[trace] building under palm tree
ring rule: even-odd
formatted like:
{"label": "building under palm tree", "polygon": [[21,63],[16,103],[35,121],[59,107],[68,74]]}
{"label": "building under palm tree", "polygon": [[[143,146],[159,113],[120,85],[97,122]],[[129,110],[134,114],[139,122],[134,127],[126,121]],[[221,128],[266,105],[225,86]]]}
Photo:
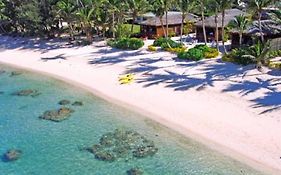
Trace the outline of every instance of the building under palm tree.
{"label": "building under palm tree", "polygon": [[[139,24],[141,29],[141,34],[149,38],[156,38],[164,36],[164,31],[161,25],[160,19],[154,15],[150,13],[146,14],[145,14],[143,18],[138,18],[137,24]],[[163,18],[163,23],[165,27],[168,21],[168,23],[169,28],[168,28],[170,36],[171,35],[175,35],[176,36],[180,35],[181,30],[182,16],[182,12],[170,11],[168,13],[168,20],[167,22],[165,18]],[[185,20],[186,20],[185,24],[188,22],[193,22],[194,24],[197,20],[199,18],[195,15],[188,13],[186,16]]]}
{"label": "building under palm tree", "polygon": [[[216,32],[216,26],[215,19],[215,15],[205,18],[205,23],[207,39],[209,42],[215,40]],[[238,9],[229,9],[225,11],[225,18],[224,27],[228,26],[229,23],[237,16],[245,13]],[[201,20],[195,24],[196,28],[196,37],[199,42],[204,42],[203,25]],[[222,15],[220,12],[218,15],[218,38],[220,42],[222,39]]]}
{"label": "building under palm tree", "polygon": [[[280,39],[276,40],[274,41],[278,41],[277,46],[280,50],[281,48],[281,24],[280,24],[273,20],[268,19],[266,20],[262,20],[261,22],[262,32],[265,41],[278,38]],[[258,21],[253,21],[252,25],[249,26],[243,33],[242,41],[242,45],[252,45],[254,44],[254,40],[260,38],[260,32],[258,24]],[[231,39],[232,37],[231,44],[231,48],[235,48],[239,47],[239,36],[238,31],[234,30],[232,30],[231,33]]]}

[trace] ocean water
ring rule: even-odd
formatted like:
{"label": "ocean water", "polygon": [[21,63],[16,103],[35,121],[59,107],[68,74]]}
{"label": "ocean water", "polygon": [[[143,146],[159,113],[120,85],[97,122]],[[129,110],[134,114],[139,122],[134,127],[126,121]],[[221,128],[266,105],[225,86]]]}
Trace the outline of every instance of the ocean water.
{"label": "ocean water", "polygon": [[[10,76],[11,72],[16,70],[12,68],[0,65],[0,72],[5,69],[6,73],[0,73],[0,108],[0,157],[0,175],[126,175],[127,170],[137,167],[143,170],[144,174],[155,175],[257,175],[261,173],[241,163],[214,151],[201,144],[180,135],[140,115],[109,103],[81,89],[69,85],[57,80],[37,74],[19,70],[23,74],[15,76]],[[81,149],[92,145],[98,143],[101,136],[106,133],[115,131],[115,129],[128,130],[132,130],[137,132],[146,138],[153,141],[158,150],[155,155],[144,158],[117,159],[117,161],[109,162],[96,159],[93,154]],[[44,111],[52,109],[57,109],[61,106],[57,103],[63,99],[67,99],[71,101],[81,101],[85,104],[82,106],[69,106],[75,110],[70,118],[61,122],[55,122],[44,120],[38,118]],[[3,154],[10,149],[20,149],[23,153],[18,160],[11,162],[4,161]],[[13,93],[25,89],[37,89],[41,94],[35,97],[22,97],[10,95]]]}

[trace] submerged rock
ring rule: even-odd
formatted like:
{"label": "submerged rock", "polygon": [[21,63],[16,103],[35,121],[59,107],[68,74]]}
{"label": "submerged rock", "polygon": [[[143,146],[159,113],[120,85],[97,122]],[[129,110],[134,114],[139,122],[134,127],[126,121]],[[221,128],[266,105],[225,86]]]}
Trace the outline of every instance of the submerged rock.
{"label": "submerged rock", "polygon": [[12,150],[8,150],[4,155],[4,160],[7,161],[14,161],[19,159],[22,154],[22,151],[20,150],[14,149],[10,149]]}
{"label": "submerged rock", "polygon": [[0,70],[0,75],[4,74],[5,73],[7,72],[4,70]]}
{"label": "submerged rock", "polygon": [[112,162],[116,160],[116,158],[114,154],[109,151],[100,151],[95,153],[95,158],[99,160]]}
{"label": "submerged rock", "polygon": [[127,175],[143,175],[143,171],[139,168],[133,168],[127,171]]}
{"label": "submerged rock", "polygon": [[71,104],[74,106],[83,106],[83,102],[79,101],[75,101],[75,102]]}
{"label": "submerged rock", "polygon": [[10,75],[10,77],[17,76],[21,75],[23,73],[16,71],[12,71]]}
{"label": "submerged rock", "polygon": [[158,150],[155,145],[153,141],[147,139],[138,133],[134,131],[126,130],[115,130],[114,132],[110,132],[106,133],[100,138],[99,143],[94,145],[91,147],[87,148],[87,150],[95,155],[96,159],[106,161],[112,161],[123,158],[128,161],[131,158],[144,158],[150,156],[152,156],[156,154]]}
{"label": "submerged rock", "polygon": [[0,91],[0,95],[4,94],[4,92],[2,91]]}
{"label": "submerged rock", "polygon": [[63,107],[57,110],[51,110],[45,111],[43,115],[38,117],[41,119],[48,120],[56,122],[60,122],[69,118],[74,111],[74,110],[69,108]]}
{"label": "submerged rock", "polygon": [[22,90],[12,93],[12,95],[17,96],[28,96],[35,97],[41,94],[41,93],[37,91],[39,90],[26,89],[24,90]]}
{"label": "submerged rock", "polygon": [[69,100],[61,100],[61,102],[60,100],[58,104],[61,105],[67,105],[71,103]]}

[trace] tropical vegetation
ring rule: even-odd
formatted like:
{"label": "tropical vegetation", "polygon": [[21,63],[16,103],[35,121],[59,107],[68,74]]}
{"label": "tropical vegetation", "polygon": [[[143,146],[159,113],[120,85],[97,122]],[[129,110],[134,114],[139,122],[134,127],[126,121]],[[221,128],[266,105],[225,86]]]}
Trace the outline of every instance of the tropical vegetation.
{"label": "tropical vegetation", "polygon": [[[137,17],[147,12],[153,12],[159,19],[165,36],[157,39],[149,49],[154,51],[159,47],[164,50],[178,54],[179,58],[198,60],[205,58],[210,58],[217,57],[219,53],[218,28],[222,27],[222,39],[227,34],[225,24],[225,15],[227,9],[235,7],[244,9],[251,16],[241,15],[237,16],[230,26],[232,30],[236,30],[239,34],[239,48],[227,53],[224,44],[224,39],[222,42],[225,53],[223,60],[244,64],[256,63],[258,68],[270,61],[264,61],[280,54],[279,50],[269,50],[268,42],[266,42],[262,30],[263,9],[277,3],[276,7],[280,7],[280,2],[275,0],[243,0],[239,1],[233,0],[132,0],[29,0],[0,0],[0,33],[4,33],[17,36],[37,36],[50,38],[67,36],[70,42],[83,39],[85,44],[91,44],[95,35],[105,38],[113,38],[108,41],[108,45],[121,49],[139,49],[145,44],[141,39],[133,38],[138,36],[140,28],[133,24]],[[185,24],[189,24],[185,16],[190,12],[197,14],[201,18],[203,29],[204,40],[205,46],[200,45],[187,51],[182,42],[182,36],[185,32]],[[169,24],[166,22],[168,18],[168,11],[173,10],[180,11],[182,18],[179,43],[169,38],[175,34],[169,30]],[[242,42],[243,34],[252,23],[252,18],[258,21],[259,36],[253,41],[256,41],[252,47],[243,47]],[[216,48],[207,47],[207,39],[205,23],[205,18],[210,15],[215,15],[216,30],[215,34]],[[281,15],[280,10],[271,14],[273,20],[280,25],[280,19]],[[241,8],[241,1],[245,6]],[[219,24],[219,18],[221,18],[221,24]]]}

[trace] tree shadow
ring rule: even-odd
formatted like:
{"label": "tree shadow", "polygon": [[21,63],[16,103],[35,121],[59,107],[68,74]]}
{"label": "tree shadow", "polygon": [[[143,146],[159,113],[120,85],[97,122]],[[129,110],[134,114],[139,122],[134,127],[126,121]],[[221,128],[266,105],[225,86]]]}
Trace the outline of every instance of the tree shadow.
{"label": "tree shadow", "polygon": [[[134,51],[126,51],[115,49],[110,49],[105,48],[100,51],[94,52],[92,52],[92,54],[101,53],[103,53],[103,56],[99,58],[90,59],[88,62],[88,64],[97,65],[104,65],[104,66],[108,65],[112,65],[124,62],[128,62],[135,61],[139,57],[146,54],[140,50]],[[113,54],[115,55],[110,55]],[[131,59],[128,59],[129,58]]]}
{"label": "tree shadow", "polygon": [[41,60],[45,62],[54,60],[58,60],[63,59],[61,60],[66,60],[66,58],[65,54],[61,54],[51,57],[41,57]]}
{"label": "tree shadow", "polygon": [[265,96],[261,97],[251,100],[251,101],[255,103],[252,107],[257,108],[265,107],[268,108],[264,110],[259,114],[262,114],[274,111],[275,110],[277,110],[281,108],[281,92],[272,91],[265,93]]}
{"label": "tree shadow", "polygon": [[38,38],[25,38],[17,37],[15,38],[7,36],[0,36],[0,51],[7,50],[19,49],[22,50],[32,50],[39,51],[43,53],[45,53],[48,51],[56,49],[65,48],[79,48],[71,44],[68,43],[68,42],[61,39],[51,39],[47,40]]}
{"label": "tree shadow", "polygon": [[[238,92],[243,97],[261,90],[266,90],[267,92],[252,100],[251,101],[256,103],[252,107],[256,108],[263,107],[268,108],[261,113],[261,114],[273,111],[281,108],[281,93],[278,88],[281,83],[281,78],[269,76],[265,76],[254,69],[254,65],[246,66],[240,66],[230,63],[226,63],[219,60],[215,61],[214,60],[208,61],[192,62],[176,60],[174,65],[156,66],[154,63],[166,61],[161,58],[152,60],[148,59],[138,60],[137,64],[131,65],[125,73],[137,73],[135,74],[143,73],[141,78],[136,80],[137,83],[143,84],[143,87],[148,87],[163,84],[167,88],[171,88],[177,91],[185,91],[193,88],[198,91],[201,91],[208,87],[214,87],[216,82],[222,81],[227,83],[229,86],[221,88],[221,92]],[[178,68],[182,69],[180,73],[176,71]],[[191,69],[195,69],[198,71],[188,71]]]}

